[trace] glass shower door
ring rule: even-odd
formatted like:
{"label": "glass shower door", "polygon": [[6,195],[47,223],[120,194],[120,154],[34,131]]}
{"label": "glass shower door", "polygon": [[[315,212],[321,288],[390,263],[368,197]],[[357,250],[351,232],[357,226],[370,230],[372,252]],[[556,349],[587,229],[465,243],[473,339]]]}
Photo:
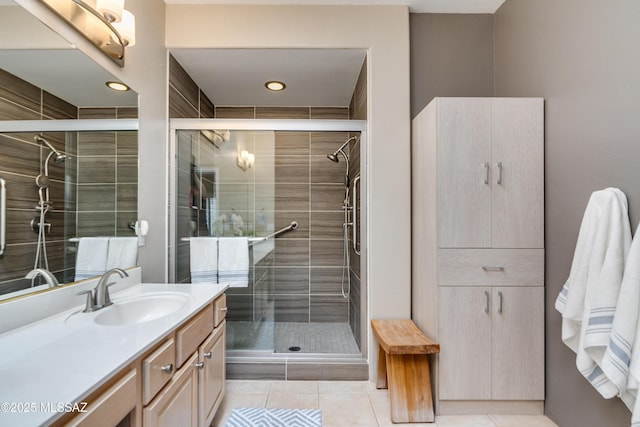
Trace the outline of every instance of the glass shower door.
{"label": "glass shower door", "polygon": [[274,347],[273,253],[273,242],[259,240],[275,230],[274,210],[275,206],[274,154],[275,139],[273,131],[228,131],[224,130],[188,131],[177,131],[176,145],[176,260],[175,265],[176,281],[190,283],[190,237],[247,237],[249,241],[249,281],[247,286],[229,288],[227,292],[227,350],[272,351]]}

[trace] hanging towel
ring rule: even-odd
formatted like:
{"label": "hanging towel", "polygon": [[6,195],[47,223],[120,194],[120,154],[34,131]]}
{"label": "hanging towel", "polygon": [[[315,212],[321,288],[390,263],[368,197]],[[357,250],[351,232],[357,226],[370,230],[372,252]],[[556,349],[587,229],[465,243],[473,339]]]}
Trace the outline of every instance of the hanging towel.
{"label": "hanging towel", "polygon": [[640,378],[640,339],[637,324],[640,313],[640,234],[637,230],[625,263],[625,269],[614,317],[610,341],[603,357],[601,367],[606,376],[618,389],[619,395],[629,409],[634,412],[634,420],[640,421],[640,412],[634,411],[635,402]]}
{"label": "hanging towel", "polygon": [[101,275],[105,273],[107,269],[107,260],[109,237],[84,237],[79,239],[75,270],[75,281],[77,281]]}
{"label": "hanging towel", "polygon": [[579,234],[569,277],[556,300],[556,308],[562,315],[562,341],[577,354],[576,365],[581,374],[606,398],[614,397],[618,393],[618,389],[606,376],[600,366],[606,348],[609,343],[613,324],[613,320],[624,270],[625,260],[631,244],[631,234],[629,222],[626,196],[619,189],[609,188],[593,193],[586,208]]}
{"label": "hanging towel", "polygon": [[210,237],[190,237],[190,259],[191,283],[218,283],[218,238]]}
{"label": "hanging towel", "polygon": [[138,247],[137,242],[137,237],[110,237],[109,241],[106,270],[118,267],[123,269],[136,266],[137,264]]}
{"label": "hanging towel", "polygon": [[247,287],[249,275],[249,257],[248,238],[244,237],[230,237],[226,238],[220,238],[219,245],[219,283],[224,283],[229,285],[229,287]]}

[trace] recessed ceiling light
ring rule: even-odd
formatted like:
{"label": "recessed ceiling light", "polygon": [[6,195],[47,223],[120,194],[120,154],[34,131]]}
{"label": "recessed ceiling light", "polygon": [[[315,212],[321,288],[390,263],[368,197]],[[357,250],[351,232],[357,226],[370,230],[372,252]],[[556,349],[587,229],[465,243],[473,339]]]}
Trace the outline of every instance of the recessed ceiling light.
{"label": "recessed ceiling light", "polygon": [[280,81],[269,81],[265,83],[265,87],[270,90],[273,91],[281,91],[285,89],[286,87],[285,83],[284,83]]}
{"label": "recessed ceiling light", "polygon": [[130,89],[127,85],[121,82],[113,81],[108,81],[104,84],[112,90],[124,92],[125,91],[129,91]]}

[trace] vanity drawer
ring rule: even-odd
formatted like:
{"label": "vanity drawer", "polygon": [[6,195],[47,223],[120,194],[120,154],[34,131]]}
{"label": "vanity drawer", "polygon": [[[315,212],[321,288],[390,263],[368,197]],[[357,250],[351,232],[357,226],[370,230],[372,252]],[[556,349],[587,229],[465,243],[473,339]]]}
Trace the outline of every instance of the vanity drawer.
{"label": "vanity drawer", "polygon": [[225,319],[227,311],[226,300],[226,294],[223,294],[215,300],[213,304],[214,310],[214,327],[216,327]]}
{"label": "vanity drawer", "polygon": [[98,396],[95,400],[91,400],[85,409],[87,411],[80,414],[64,425],[68,427],[89,427],[101,425],[116,425],[127,416],[130,412],[136,408],[137,394],[136,370],[132,369],[127,374]]}
{"label": "vanity drawer", "polygon": [[174,339],[172,337],[160,347],[142,361],[142,380],[143,402],[144,405],[148,404],[162,388],[172,377],[176,368],[176,348]]}
{"label": "vanity drawer", "polygon": [[544,286],[544,249],[438,249],[438,282],[440,286]]}
{"label": "vanity drawer", "polygon": [[176,364],[178,368],[182,366],[185,361],[197,350],[200,345],[212,331],[214,327],[213,322],[214,317],[213,310],[213,304],[209,304],[195,316],[185,325],[178,330],[176,334]]}

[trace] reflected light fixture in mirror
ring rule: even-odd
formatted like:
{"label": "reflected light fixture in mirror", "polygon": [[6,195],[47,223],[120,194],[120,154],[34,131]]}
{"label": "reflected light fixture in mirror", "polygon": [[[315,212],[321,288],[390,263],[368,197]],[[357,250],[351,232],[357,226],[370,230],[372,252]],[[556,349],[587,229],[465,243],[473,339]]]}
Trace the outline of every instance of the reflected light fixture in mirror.
{"label": "reflected light fixture in mirror", "polygon": [[68,23],[77,31],[117,64],[122,67],[124,66],[125,47],[135,45],[135,18],[130,12],[124,9],[124,0],[39,0]]}

